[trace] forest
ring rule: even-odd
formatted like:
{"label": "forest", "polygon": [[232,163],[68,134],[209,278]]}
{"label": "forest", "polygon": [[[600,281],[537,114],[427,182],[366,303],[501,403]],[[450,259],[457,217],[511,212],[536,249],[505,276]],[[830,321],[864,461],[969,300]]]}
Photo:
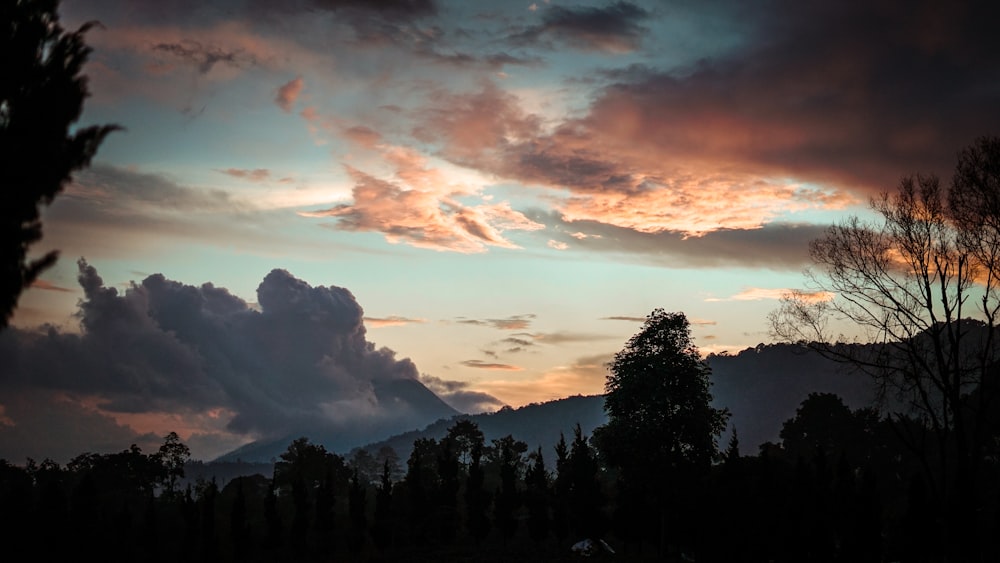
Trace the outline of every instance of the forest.
{"label": "forest", "polygon": [[[304,437],[294,440],[275,463],[272,474],[243,475],[220,485],[214,478],[185,479],[185,467],[192,468],[188,448],[171,432],[157,451],[145,454],[137,446],[114,454],[81,454],[63,466],[50,460],[19,465],[0,461],[0,501],[8,553],[15,559],[57,560],[88,553],[115,561],[566,561],[582,558],[571,546],[589,538],[602,548],[589,556],[598,560],[798,562],[805,561],[845,562],[995,560],[1000,554],[1000,483],[995,445],[983,459],[970,522],[976,527],[959,536],[949,535],[950,499],[935,488],[937,451],[906,448],[901,426],[928,431],[918,419],[893,419],[872,408],[849,409],[835,393],[811,393],[782,427],[779,443],[766,442],[753,452],[742,452],[737,428],[723,448],[717,442],[728,413],[709,406],[708,364],[698,358],[684,315],[656,310],[610,365],[605,407],[610,419],[589,437],[578,428],[548,452],[509,435],[486,443],[477,423],[457,418],[443,439],[417,438],[408,459],[400,460],[390,446],[373,451],[358,448],[345,458]],[[674,371],[651,378],[642,376],[645,367],[665,360]]]}

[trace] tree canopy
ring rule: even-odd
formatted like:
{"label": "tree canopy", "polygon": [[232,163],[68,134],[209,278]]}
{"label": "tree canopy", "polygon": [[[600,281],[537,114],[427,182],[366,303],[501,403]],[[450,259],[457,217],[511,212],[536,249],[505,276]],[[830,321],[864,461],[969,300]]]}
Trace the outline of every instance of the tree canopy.
{"label": "tree canopy", "polygon": [[701,358],[692,340],[688,321],[683,313],[669,313],[657,308],[648,316],[642,329],[630,339],[609,365],[609,373],[606,383],[605,409],[609,418],[608,423],[595,431],[599,446],[609,462],[619,465],[627,472],[647,471],[657,473],[697,469],[706,470],[717,452],[717,440],[725,426],[728,414],[709,405],[712,399],[709,380],[710,368]]}
{"label": "tree canopy", "polygon": [[88,166],[104,137],[119,127],[110,125],[73,128],[82,113],[84,100],[89,94],[82,68],[92,50],[85,43],[83,35],[96,24],[89,22],[74,32],[66,32],[59,23],[58,0],[10,0],[0,5],[0,64],[5,78],[0,83],[0,244],[0,328],[7,326],[22,291],[33,283],[42,271],[54,264],[58,252],[52,251],[36,259],[28,259],[29,246],[39,241],[43,235],[38,205],[48,205],[70,180],[72,172]]}

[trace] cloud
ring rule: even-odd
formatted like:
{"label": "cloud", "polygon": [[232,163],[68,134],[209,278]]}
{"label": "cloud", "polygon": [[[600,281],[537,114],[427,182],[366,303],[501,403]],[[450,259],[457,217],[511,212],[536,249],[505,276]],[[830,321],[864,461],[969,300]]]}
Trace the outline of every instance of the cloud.
{"label": "cloud", "polygon": [[562,398],[574,395],[591,395],[603,393],[607,374],[606,364],[612,360],[613,353],[590,355],[578,358],[568,365],[558,366],[547,371],[540,377],[509,379],[491,379],[480,383],[479,387],[485,391],[502,399],[511,406],[521,406],[529,403]]}
{"label": "cloud", "polygon": [[392,315],[387,317],[378,318],[374,317],[364,317],[364,320],[367,325],[373,328],[396,326],[400,326],[415,323],[425,323],[426,319],[412,318]]}
{"label": "cloud", "polygon": [[477,319],[457,318],[456,323],[463,324],[481,326],[487,326],[502,330],[522,330],[527,328],[531,325],[532,320],[536,318],[536,314],[521,314],[512,316],[505,318]]}
{"label": "cloud", "polygon": [[742,290],[738,293],[726,298],[706,298],[705,302],[744,301],[771,300],[779,300],[793,293],[798,297],[808,302],[820,302],[829,301],[836,297],[832,293],[824,291],[810,292],[804,292],[786,288],[762,288],[750,287]]}
{"label": "cloud", "polygon": [[[568,252],[598,252],[627,259],[635,259],[672,267],[702,268],[731,266],[799,271],[809,263],[808,242],[821,236],[827,227],[822,225],[775,222],[750,230],[726,229],[706,233],[697,237],[689,237],[677,232],[648,233],[596,221],[579,221],[570,223],[557,213],[528,212],[528,217],[546,225],[548,231],[553,237],[567,241],[569,246]],[[580,237],[576,229],[586,230],[586,237]]]}
{"label": "cloud", "polygon": [[557,331],[549,333],[533,333],[529,335],[537,343],[557,345],[562,344],[572,343],[593,342],[617,338],[616,336],[568,331]]}
{"label": "cloud", "polygon": [[494,411],[505,404],[500,400],[487,393],[469,388],[470,384],[464,381],[446,380],[425,374],[421,374],[420,379],[428,388],[458,411],[467,414],[475,414]]}
{"label": "cloud", "polygon": [[32,288],[44,290],[48,291],[67,292],[73,292],[73,290],[63,287],[54,284],[48,281],[41,279],[36,279],[30,284]]}
{"label": "cloud", "polygon": [[484,362],[480,360],[466,360],[459,363],[465,366],[480,369],[506,371],[523,371],[522,367],[507,364]]}
{"label": "cloud", "polygon": [[641,323],[647,321],[646,317],[622,316],[610,316],[601,318],[598,320],[613,320],[635,322],[639,322]]}
{"label": "cloud", "polygon": [[[294,432],[315,432],[363,424],[370,432],[407,429],[427,423],[418,407],[385,395],[395,381],[417,379],[417,370],[409,359],[397,359],[393,350],[378,348],[366,338],[362,309],[347,288],[312,286],[281,269],[272,270],[257,287],[258,310],[225,289],[209,283],[194,287],[154,274],[122,291],[106,286],[94,267],[80,260],[79,281],[85,296],[79,304],[80,333],[68,333],[51,326],[30,330],[14,328],[0,333],[0,391],[6,416],[19,428],[30,426],[23,409],[7,397],[63,397],[91,419],[94,429],[167,417],[195,418],[218,412],[214,439],[280,436]],[[117,438],[129,434],[123,430],[113,433]]]}
{"label": "cloud", "polygon": [[[547,7],[542,13],[542,23],[531,27],[510,37],[511,41],[519,45],[535,45],[549,37],[576,49],[612,53],[626,53],[637,49],[646,30],[640,23],[648,17],[649,13],[640,7],[628,2],[620,1],[603,7],[569,7],[555,6]],[[529,10],[535,12],[538,7],[533,3]]]}
{"label": "cloud", "polygon": [[547,244],[548,247],[558,250],[566,250],[570,246],[566,243],[561,241],[549,240]]}
{"label": "cloud", "polygon": [[304,87],[304,82],[302,77],[296,77],[278,88],[275,97],[275,102],[284,112],[291,112],[295,103],[299,97]]}
{"label": "cloud", "polygon": [[268,180],[271,176],[270,170],[261,168],[255,169],[242,169],[230,168],[219,171],[223,173],[236,178],[258,182]]}
{"label": "cloud", "polygon": [[151,46],[151,51],[172,56],[186,63],[194,65],[202,75],[209,73],[216,64],[221,64],[235,68],[242,69],[257,65],[258,61],[254,54],[238,48],[232,50],[216,45],[209,44],[207,45],[195,40],[186,39],[173,43],[156,43]]}
{"label": "cloud", "polygon": [[484,252],[488,247],[520,248],[504,237],[503,232],[511,230],[537,230],[545,227],[511,208],[507,202],[489,203],[470,205],[463,203],[461,198],[475,195],[467,186],[453,185],[439,170],[428,167],[424,158],[414,151],[398,147],[383,147],[383,154],[395,169],[393,180],[380,179],[349,166],[345,168],[355,184],[352,190],[353,201],[323,210],[299,213],[307,217],[327,217],[336,219],[335,228],[348,231],[380,231],[390,243],[405,243],[419,248],[466,253]]}
{"label": "cloud", "polygon": [[437,13],[437,3],[432,0],[382,0],[375,2],[364,0],[310,0],[310,4],[316,8],[333,11],[354,11],[375,14],[390,20],[408,20],[412,18],[419,18],[433,15]]}

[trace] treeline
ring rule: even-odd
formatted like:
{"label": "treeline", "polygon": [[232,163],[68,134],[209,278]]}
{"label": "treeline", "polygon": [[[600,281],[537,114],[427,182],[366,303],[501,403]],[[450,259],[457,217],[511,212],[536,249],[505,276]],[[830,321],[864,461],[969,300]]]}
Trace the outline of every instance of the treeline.
{"label": "treeline", "polygon": [[[812,394],[784,426],[779,444],[765,443],[755,455],[741,455],[736,433],[707,473],[673,485],[666,510],[608,466],[601,451],[579,430],[546,453],[510,436],[487,443],[475,422],[457,421],[442,440],[418,439],[405,465],[387,448],[375,453],[357,449],[347,460],[304,438],[293,441],[269,475],[243,476],[220,488],[211,480],[179,488],[188,449],[172,433],[156,453],[144,454],[138,447],[108,455],[82,454],[63,467],[49,460],[20,466],[0,461],[0,509],[4,519],[5,551],[14,560],[55,560],[87,554],[114,561],[334,561],[561,560],[573,557],[569,546],[585,538],[602,539],[628,560],[767,561],[940,561],[946,553],[939,530],[942,513],[922,478],[922,456],[900,449],[891,424],[865,408],[851,412],[835,394]],[[1000,531],[997,462],[993,459],[977,518],[982,531]],[[999,560],[998,533],[984,533],[983,560]]]}

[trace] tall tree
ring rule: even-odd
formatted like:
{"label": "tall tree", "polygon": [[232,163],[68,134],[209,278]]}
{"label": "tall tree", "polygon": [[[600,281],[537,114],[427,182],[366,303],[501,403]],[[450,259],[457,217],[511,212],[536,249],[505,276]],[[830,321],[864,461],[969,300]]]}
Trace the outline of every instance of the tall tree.
{"label": "tall tree", "polygon": [[528,520],[527,524],[529,535],[536,542],[544,541],[548,535],[550,526],[549,507],[549,476],[545,466],[542,449],[540,445],[537,450],[529,453],[529,464],[525,473],[525,501],[528,511]]}
{"label": "tall tree", "polygon": [[[947,508],[944,523],[952,560],[975,559],[976,531],[982,525],[973,519],[984,512],[978,492],[986,450],[998,435],[989,421],[1000,400],[995,372],[1000,353],[997,330],[1000,319],[1000,139],[986,136],[960,152],[953,180],[947,190],[935,175],[904,177],[895,191],[887,191],[870,201],[876,220],[852,217],[830,228],[809,246],[814,269],[807,271],[807,291],[792,292],[771,316],[773,334],[784,340],[805,343],[872,376],[882,390],[904,442],[923,459],[925,475],[933,498]],[[868,346],[846,345],[847,338],[834,333],[839,320],[862,332],[855,340]],[[909,424],[912,416],[922,424]]]}
{"label": "tall tree", "polygon": [[711,407],[710,368],[700,355],[692,340],[688,321],[683,313],[670,313],[658,308],[651,312],[640,331],[632,337],[610,362],[606,386],[605,409],[608,414],[608,422],[594,431],[596,444],[607,462],[620,470],[622,479],[631,485],[641,485],[650,489],[658,514],[661,552],[665,546],[667,506],[678,504],[681,494],[689,495],[709,469],[717,451],[717,440],[725,426],[728,412]]}
{"label": "tall tree", "polygon": [[91,51],[84,41],[85,33],[96,24],[89,22],[74,32],[66,32],[59,22],[58,0],[9,0],[0,4],[0,63],[4,76],[0,83],[0,245],[0,329],[4,328],[12,316],[21,292],[35,281],[41,272],[55,263],[58,252],[52,251],[37,259],[28,259],[29,246],[39,241],[43,235],[39,205],[48,205],[70,180],[72,173],[87,166],[105,137],[119,127],[112,125],[86,127],[70,132],[82,113],[84,100],[89,94],[82,69]]}

